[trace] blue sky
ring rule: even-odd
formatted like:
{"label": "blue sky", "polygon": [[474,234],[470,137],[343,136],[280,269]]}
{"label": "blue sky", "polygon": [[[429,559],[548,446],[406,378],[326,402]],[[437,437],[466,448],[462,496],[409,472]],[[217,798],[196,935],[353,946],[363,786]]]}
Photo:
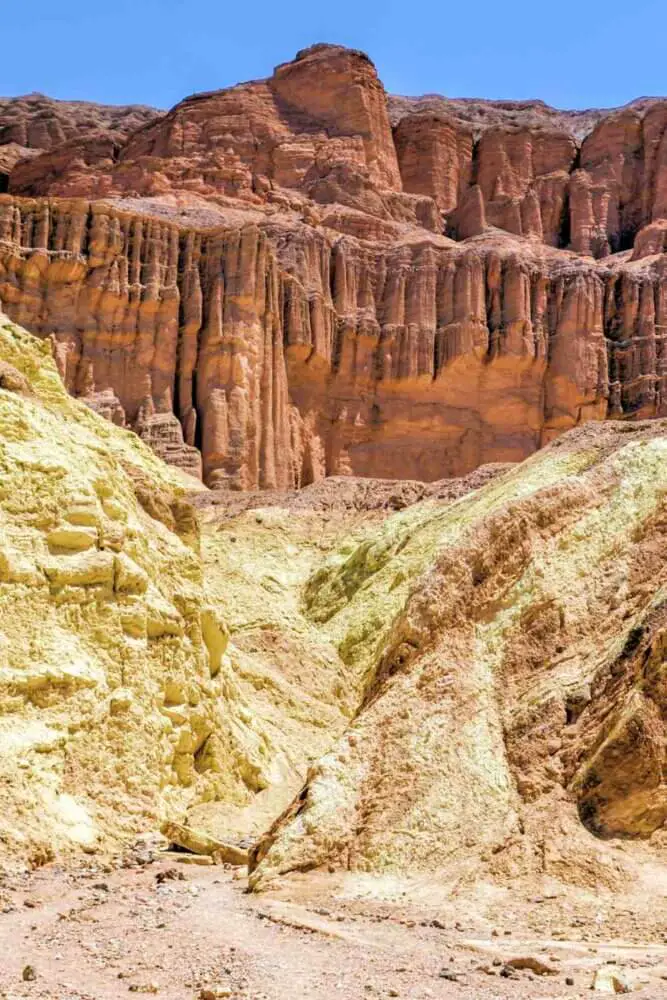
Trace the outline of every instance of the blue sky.
{"label": "blue sky", "polygon": [[0,96],[40,91],[55,97],[117,103],[144,103],[167,108],[194,91],[215,89],[270,74],[273,66],[292,57],[298,49],[318,41],[333,41],[365,50],[375,62],[386,88],[395,93],[410,94],[437,92],[449,95],[515,99],[539,97],[559,107],[615,106],[639,96],[667,95],[667,0],[562,0],[553,4],[538,0],[333,0],[245,0],[69,0],[65,3],[37,0],[30,3],[0,2]]}

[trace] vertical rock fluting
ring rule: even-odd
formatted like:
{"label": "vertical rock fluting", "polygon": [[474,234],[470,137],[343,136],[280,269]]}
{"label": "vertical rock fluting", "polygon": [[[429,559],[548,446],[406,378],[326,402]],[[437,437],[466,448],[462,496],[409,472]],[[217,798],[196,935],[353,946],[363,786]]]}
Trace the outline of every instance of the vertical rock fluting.
{"label": "vertical rock fluting", "polygon": [[436,98],[427,106],[404,113],[393,130],[404,190],[433,198],[444,215],[450,228],[460,239],[481,233],[489,226],[597,258],[631,248],[641,229],[667,217],[667,101],[642,101],[602,116],[583,139],[576,137],[568,121],[512,123],[471,124],[450,109],[451,102]]}
{"label": "vertical rock fluting", "polygon": [[130,425],[174,463],[197,475],[200,449],[206,482],[235,489],[286,488],[336,473],[433,479],[465,472],[483,462],[521,459],[557,434],[589,418],[665,413],[667,367],[665,339],[667,300],[663,258],[609,267],[506,241],[460,244],[434,237],[383,247],[307,226],[253,225],[218,231],[182,230],[171,222],[120,211],[100,203],[17,199],[0,196],[0,301],[14,320],[51,339],[67,388],[118,423]]}
{"label": "vertical rock fluting", "polygon": [[[59,367],[67,388],[122,424],[127,422],[151,442],[168,439],[172,459],[188,471],[195,471],[194,447],[201,448],[205,477],[215,483],[226,482],[234,488],[290,486],[283,463],[289,447],[287,390],[282,347],[278,271],[264,236],[254,227],[212,235],[184,234],[172,223],[116,212],[95,203],[3,200],[0,209],[0,299],[10,315],[41,335],[52,337]],[[159,429],[173,413],[179,420],[180,450],[175,447],[173,421],[166,434]]]}
{"label": "vertical rock fluting", "polygon": [[0,102],[0,181],[10,194],[0,194],[0,302],[14,320],[51,340],[68,389],[116,423],[132,427],[162,456],[212,485],[242,489],[299,487],[331,473],[427,479],[464,474],[481,462],[520,460],[559,433],[587,419],[663,415],[666,402],[667,101],[644,99],[615,112],[559,112],[540,103],[388,98],[368,56],[336,45],[314,45],[263,80],[188,98],[164,115],[138,108],[85,110],[40,98]]}

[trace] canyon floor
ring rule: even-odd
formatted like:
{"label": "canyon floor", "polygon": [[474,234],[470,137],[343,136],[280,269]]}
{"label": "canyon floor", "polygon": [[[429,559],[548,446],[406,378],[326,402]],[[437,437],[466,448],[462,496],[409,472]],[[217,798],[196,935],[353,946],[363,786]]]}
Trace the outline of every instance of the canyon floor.
{"label": "canyon floor", "polygon": [[[667,869],[646,871],[656,890],[649,895],[642,884],[628,895],[565,892],[556,882],[523,882],[509,891],[481,882],[473,894],[445,892],[433,879],[370,878],[357,874],[295,876],[265,895],[248,894],[242,871],[154,861],[140,855],[113,862],[69,869],[48,866],[29,875],[5,879],[0,886],[0,996],[5,1000],[113,1000],[132,993],[156,995],[164,1000],[191,1000],[225,997],[249,1000],[312,1000],[386,997],[497,1000],[512,997],[557,1000],[589,996],[597,970],[618,970],[634,997],[655,1000],[667,996],[667,937],[664,924]],[[529,969],[514,969],[512,964],[543,966],[551,971],[539,975]],[[35,978],[22,978],[30,966]]]}

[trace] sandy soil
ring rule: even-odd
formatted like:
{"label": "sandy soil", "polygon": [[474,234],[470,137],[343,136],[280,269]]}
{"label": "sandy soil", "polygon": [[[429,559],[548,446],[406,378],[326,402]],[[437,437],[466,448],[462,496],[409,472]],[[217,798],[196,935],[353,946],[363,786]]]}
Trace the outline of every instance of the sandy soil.
{"label": "sandy soil", "polygon": [[[133,993],[155,995],[167,1000],[226,997],[250,1000],[317,1000],[386,997],[486,1000],[509,998],[562,1000],[592,996],[590,986],[597,968],[616,962],[637,1000],[667,998],[667,938],[663,906],[647,896],[630,899],[582,893],[574,897],[557,889],[534,895],[484,885],[460,899],[429,882],[409,884],[355,876],[298,875],[270,894],[249,895],[242,870],[181,864],[134,855],[122,864],[96,864],[70,870],[51,865],[25,875],[6,877],[0,882],[0,997],[58,1000],[113,1000]],[[551,970],[544,974],[511,968],[511,961],[529,958]]]}

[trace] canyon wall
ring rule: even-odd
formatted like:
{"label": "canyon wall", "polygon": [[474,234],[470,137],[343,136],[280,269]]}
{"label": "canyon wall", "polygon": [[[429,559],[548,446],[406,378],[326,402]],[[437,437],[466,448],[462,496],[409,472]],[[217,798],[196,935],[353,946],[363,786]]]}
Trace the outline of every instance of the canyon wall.
{"label": "canyon wall", "polygon": [[[113,421],[134,428],[159,454],[216,487],[284,489],[339,474],[428,479],[464,474],[483,462],[520,460],[563,431],[589,419],[658,416],[667,412],[667,255],[667,102],[644,100],[614,113],[554,111],[541,104],[388,98],[368,57],[336,46],[314,46],[264,80],[187,99],[167,114],[123,108],[112,122],[99,115],[94,129],[79,127],[18,161],[7,174],[9,194],[0,195],[0,301],[11,318],[51,341],[66,387]],[[5,126],[0,143],[16,142]]]}

